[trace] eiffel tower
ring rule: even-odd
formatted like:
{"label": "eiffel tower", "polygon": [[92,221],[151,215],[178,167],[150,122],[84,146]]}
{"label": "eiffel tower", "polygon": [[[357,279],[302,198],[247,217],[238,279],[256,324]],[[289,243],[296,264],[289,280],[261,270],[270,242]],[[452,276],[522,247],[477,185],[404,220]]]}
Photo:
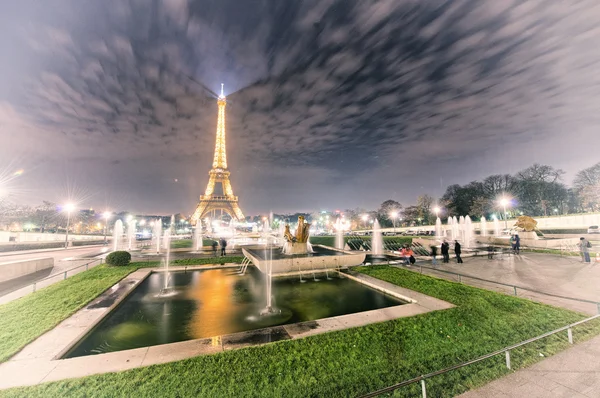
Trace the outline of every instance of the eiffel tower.
{"label": "eiffel tower", "polygon": [[227,168],[225,128],[225,116],[226,98],[223,93],[223,85],[222,83],[221,93],[217,100],[218,108],[218,116],[215,148],[212,168],[209,172],[209,180],[204,195],[200,195],[200,200],[194,213],[191,220],[193,225],[210,214],[214,217],[218,210],[222,216],[223,211],[239,221],[245,219],[238,203],[238,197],[234,195],[229,178],[230,174]]}

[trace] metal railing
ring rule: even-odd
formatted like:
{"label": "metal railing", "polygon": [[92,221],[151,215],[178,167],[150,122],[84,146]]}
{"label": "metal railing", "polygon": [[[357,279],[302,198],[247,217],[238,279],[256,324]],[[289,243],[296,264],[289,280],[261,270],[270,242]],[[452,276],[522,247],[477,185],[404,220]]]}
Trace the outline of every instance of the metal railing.
{"label": "metal railing", "polygon": [[[513,289],[514,296],[518,296],[518,290],[521,290],[556,298],[567,300],[596,305],[598,314],[600,314],[600,302],[591,300],[576,298],[540,291],[530,288],[486,279],[470,275],[444,270],[438,268],[425,266],[418,264],[419,271],[422,275],[424,269],[456,276],[459,283],[462,283],[462,278],[467,278],[483,282],[490,283],[511,288]],[[408,270],[414,270],[415,268],[405,268]]]}
{"label": "metal railing", "polygon": [[95,259],[87,263],[56,273],[36,281],[32,284],[26,285],[16,290],[21,290],[26,288],[32,285],[32,292],[36,292],[37,284],[49,279],[55,278],[56,276],[63,275],[63,280],[66,280],[68,272],[84,267],[86,271],[88,270],[90,265],[94,263],[99,261],[99,264],[102,264],[103,258],[98,258],[100,259]]}
{"label": "metal railing", "polygon": [[579,325],[592,321],[592,320],[600,318],[600,314],[598,314],[580,321],[543,334],[538,336],[484,355],[472,360],[468,361],[440,370],[416,377],[393,385],[361,396],[361,398],[374,397],[385,393],[389,393],[405,386],[420,382],[422,395],[423,398],[427,398],[426,380],[442,374],[474,364],[499,355],[504,354],[506,358],[506,367],[511,370],[511,362],[510,351],[525,345],[564,331],[566,330],[569,343],[573,345],[573,335],[572,328]]}

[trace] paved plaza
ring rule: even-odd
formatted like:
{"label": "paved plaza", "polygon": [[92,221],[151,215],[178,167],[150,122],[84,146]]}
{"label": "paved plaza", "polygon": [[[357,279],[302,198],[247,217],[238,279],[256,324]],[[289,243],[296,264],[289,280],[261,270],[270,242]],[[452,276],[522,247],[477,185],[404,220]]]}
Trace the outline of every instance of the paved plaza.
{"label": "paved plaza", "polygon": [[[524,252],[519,255],[512,255],[496,256],[490,260],[485,253],[481,255],[472,257],[463,257],[464,263],[458,265],[453,257],[447,265],[438,260],[437,269],[459,273],[506,284],[529,288],[538,291],[563,296],[600,302],[600,263],[582,263],[579,257],[554,255]],[[549,304],[562,307],[592,315],[597,313],[599,308],[594,304],[581,303],[542,295],[518,289],[518,296],[528,298]],[[514,289],[493,284],[462,277],[461,282],[474,286],[512,294]],[[423,273],[438,277],[457,281],[457,277],[423,268]],[[419,271],[419,263],[432,268],[431,261],[419,261],[412,269]]]}

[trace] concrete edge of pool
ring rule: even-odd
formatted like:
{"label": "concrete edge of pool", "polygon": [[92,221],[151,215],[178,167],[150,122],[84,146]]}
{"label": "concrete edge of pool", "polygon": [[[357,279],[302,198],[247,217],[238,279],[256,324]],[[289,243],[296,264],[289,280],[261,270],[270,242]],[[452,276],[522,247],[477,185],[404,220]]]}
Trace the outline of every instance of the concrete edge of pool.
{"label": "concrete edge of pool", "polygon": [[[362,274],[344,276],[407,302],[407,304],[322,319],[212,337],[87,356],[59,359],[75,345],[118,306],[137,286],[153,272],[162,272],[161,268],[148,268],[135,271],[101,294],[76,313],[25,347],[6,362],[0,364],[0,389],[38,384],[46,382],[126,370],[139,367],[176,361],[198,356],[286,340],[296,339],[323,333],[355,327],[452,308],[453,304]],[[169,271],[197,270],[238,267],[238,264],[227,265],[171,267]]]}

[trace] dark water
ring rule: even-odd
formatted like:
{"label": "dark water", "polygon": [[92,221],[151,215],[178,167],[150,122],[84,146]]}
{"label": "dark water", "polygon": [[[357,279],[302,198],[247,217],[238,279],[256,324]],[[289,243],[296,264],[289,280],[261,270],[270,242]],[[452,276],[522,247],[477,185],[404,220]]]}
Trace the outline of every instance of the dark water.
{"label": "dark water", "polygon": [[177,295],[170,297],[157,297],[164,283],[164,274],[152,274],[89,334],[64,357],[68,358],[209,337],[279,325],[312,320],[405,304],[401,301],[349,279],[336,277],[327,281],[324,274],[316,277],[322,279],[318,282],[304,276],[305,283],[300,283],[299,278],[273,279],[273,305],[281,310],[281,314],[274,317],[264,317],[259,314],[266,304],[264,282],[264,275],[250,267],[244,276],[237,275],[234,269],[221,269],[170,273],[170,286],[174,286]]}

